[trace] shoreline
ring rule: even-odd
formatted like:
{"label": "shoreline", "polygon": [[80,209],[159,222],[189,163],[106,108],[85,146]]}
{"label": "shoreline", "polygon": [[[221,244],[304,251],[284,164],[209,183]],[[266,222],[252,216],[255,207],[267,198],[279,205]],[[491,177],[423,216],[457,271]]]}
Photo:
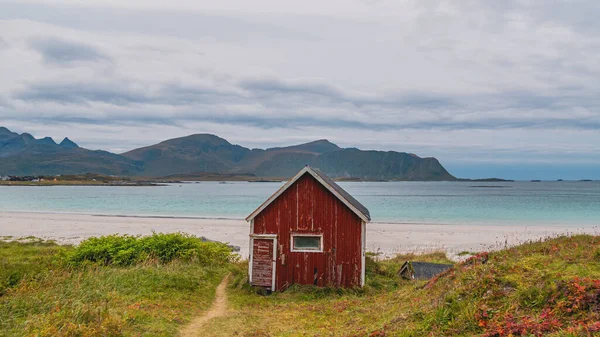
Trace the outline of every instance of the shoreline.
{"label": "shoreline", "polygon": [[[491,222],[480,221],[474,222],[453,223],[449,222],[421,222],[399,221],[390,221],[382,220],[380,221],[370,221],[370,225],[376,224],[407,225],[440,226],[480,226],[487,227],[491,226],[508,227],[517,227],[521,228],[532,227],[559,228],[570,229],[600,227],[600,221],[597,223],[580,223],[574,224],[557,222],[551,223],[542,221],[525,223],[513,223]],[[5,214],[38,214],[61,215],[85,216],[114,218],[167,219],[171,219],[175,220],[179,219],[196,220],[218,220],[245,221],[244,217],[211,216],[189,215],[181,215],[141,214],[125,214],[103,213],[79,212],[43,211],[26,211],[16,210],[6,211],[0,210],[0,219]]]}
{"label": "shoreline", "polygon": [[[202,217],[126,216],[37,212],[8,212],[0,211],[0,238],[9,237],[16,238],[30,236],[53,240],[66,244],[76,244],[89,237],[115,234],[148,235],[154,232],[183,232],[198,236],[203,236],[209,239],[228,243],[240,247],[240,255],[245,259],[249,254],[249,226],[245,220]],[[529,241],[560,235],[585,234],[600,235],[599,225],[581,226],[566,226],[550,225],[546,226],[530,225],[473,225],[396,223],[374,222],[367,225],[367,251],[378,252],[385,258],[400,253],[422,253],[440,250],[445,251],[451,259],[460,259],[458,254],[465,251],[474,252],[500,249]]]}

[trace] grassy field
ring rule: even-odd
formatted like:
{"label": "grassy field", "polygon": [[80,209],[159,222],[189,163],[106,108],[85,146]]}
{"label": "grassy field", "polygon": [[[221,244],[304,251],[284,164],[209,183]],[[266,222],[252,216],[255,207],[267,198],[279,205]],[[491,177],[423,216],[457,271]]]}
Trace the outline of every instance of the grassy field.
{"label": "grassy field", "polygon": [[[150,250],[142,251],[144,247],[131,248],[136,244],[131,239],[123,240],[113,237],[109,240],[99,240],[77,248],[31,239],[21,242],[0,242],[0,336],[173,336],[177,334],[180,326],[210,306],[216,286],[233,265],[229,263],[223,263],[223,258],[229,259],[229,252],[225,253],[222,246],[217,246],[217,252],[222,258],[194,253],[195,245],[204,245],[199,249],[214,249],[214,243],[200,243],[197,239],[186,237],[191,245],[181,244],[177,246],[157,233],[153,249],[161,254],[155,254]],[[205,257],[211,258],[214,262],[206,263]],[[166,251],[159,251],[161,243]],[[126,245],[121,241],[128,241],[133,244]],[[167,255],[167,249],[176,254]]]}
{"label": "grassy field", "polygon": [[[600,332],[600,238],[592,236],[560,237],[542,242],[529,243],[507,250],[475,256],[434,280],[417,282],[395,280],[388,274],[396,270],[400,262],[415,257],[403,256],[393,260],[369,264],[367,288],[359,291],[338,291],[331,289],[293,288],[286,292],[266,297],[255,296],[244,283],[242,273],[230,290],[232,309],[228,315],[213,321],[206,331],[206,336],[476,336],[597,336]],[[418,260],[444,262],[444,256],[439,254],[421,256]]]}
{"label": "grassy field", "polygon": [[592,236],[561,237],[527,244],[501,251],[476,255],[430,281],[403,281],[394,274],[405,260],[449,262],[442,252],[418,256],[407,255],[384,261],[368,259],[366,288],[349,290],[294,286],[285,292],[263,296],[247,285],[246,269],[243,263],[235,262],[219,247],[199,246],[193,237],[154,236],[149,239],[116,236],[89,240],[76,248],[35,240],[25,243],[0,243],[0,336],[177,336],[179,329],[193,317],[200,314],[210,306],[217,283],[228,273],[234,274],[228,290],[228,313],[211,321],[203,329],[202,336],[486,336],[594,336],[600,334],[600,237]]}

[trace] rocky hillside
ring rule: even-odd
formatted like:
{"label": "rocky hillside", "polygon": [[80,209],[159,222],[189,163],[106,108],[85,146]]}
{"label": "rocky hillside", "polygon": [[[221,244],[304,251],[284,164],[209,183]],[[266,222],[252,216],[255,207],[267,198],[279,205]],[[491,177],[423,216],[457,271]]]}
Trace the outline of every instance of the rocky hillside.
{"label": "rocky hillside", "polygon": [[250,174],[260,177],[273,177],[284,178],[291,177],[307,164],[320,169],[330,176],[337,178],[356,178],[370,180],[456,180],[435,158],[421,158],[413,154],[390,151],[364,151],[354,148],[343,149],[325,139],[293,146],[264,149],[250,149],[237,145],[233,145],[224,139],[208,134],[200,134],[170,140],[151,146],[131,151],[122,155],[131,159],[146,163],[142,174],[150,176],[163,176],[177,174],[189,174],[204,172]]}
{"label": "rocky hillside", "polygon": [[5,128],[0,128],[0,174],[19,175],[46,175],[95,173],[113,175],[157,177],[209,173],[284,179],[292,176],[307,164],[320,169],[330,176],[336,178],[352,178],[370,180],[456,180],[435,158],[421,158],[413,154],[391,151],[364,151],[354,148],[343,149],[325,139],[293,146],[264,149],[250,149],[230,143],[226,140],[211,134],[200,134],[168,140],[158,144],[133,150],[120,155],[102,151],[93,151],[81,148],[66,137],[59,145],[51,138],[36,139],[28,134],[17,134]]}
{"label": "rocky hillside", "polygon": [[75,143],[66,137],[59,145],[51,138],[36,139],[28,133],[18,134],[4,128],[0,128],[0,174],[19,175],[51,175],[80,174],[89,172],[110,175],[136,175],[142,171],[143,163],[137,162],[131,159],[104,151],[93,151],[81,148]]}
{"label": "rocky hillside", "polygon": [[164,176],[177,174],[203,172],[209,172],[222,173],[230,171],[235,164],[245,157],[250,150],[237,145],[233,145],[225,140],[213,135],[206,134],[203,134],[168,140],[155,145],[134,150],[123,154],[123,156],[137,161],[141,161],[146,164],[143,174],[149,176]]}

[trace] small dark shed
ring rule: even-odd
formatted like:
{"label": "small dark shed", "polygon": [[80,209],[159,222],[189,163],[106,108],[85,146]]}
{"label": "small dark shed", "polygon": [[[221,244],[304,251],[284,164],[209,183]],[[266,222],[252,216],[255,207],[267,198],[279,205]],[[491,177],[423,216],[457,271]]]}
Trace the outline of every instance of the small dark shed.
{"label": "small dark shed", "polygon": [[366,224],[370,221],[369,210],[319,170],[306,166],[250,215],[245,219],[251,224],[250,237],[249,280],[252,285],[273,291],[282,290],[293,284],[313,284],[319,286],[348,287],[364,286],[365,279]]}
{"label": "small dark shed", "polygon": [[430,279],[444,271],[450,269],[453,265],[445,264],[440,264],[424,262],[414,262],[408,261],[403,264],[397,275],[409,280],[416,279]]}

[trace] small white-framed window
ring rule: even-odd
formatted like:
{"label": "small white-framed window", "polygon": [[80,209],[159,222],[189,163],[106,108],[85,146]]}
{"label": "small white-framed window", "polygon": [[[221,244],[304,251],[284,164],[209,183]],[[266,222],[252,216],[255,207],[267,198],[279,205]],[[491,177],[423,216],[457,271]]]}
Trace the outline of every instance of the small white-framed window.
{"label": "small white-framed window", "polygon": [[322,252],[323,248],[322,235],[314,234],[295,234],[295,233],[291,235],[291,252]]}

